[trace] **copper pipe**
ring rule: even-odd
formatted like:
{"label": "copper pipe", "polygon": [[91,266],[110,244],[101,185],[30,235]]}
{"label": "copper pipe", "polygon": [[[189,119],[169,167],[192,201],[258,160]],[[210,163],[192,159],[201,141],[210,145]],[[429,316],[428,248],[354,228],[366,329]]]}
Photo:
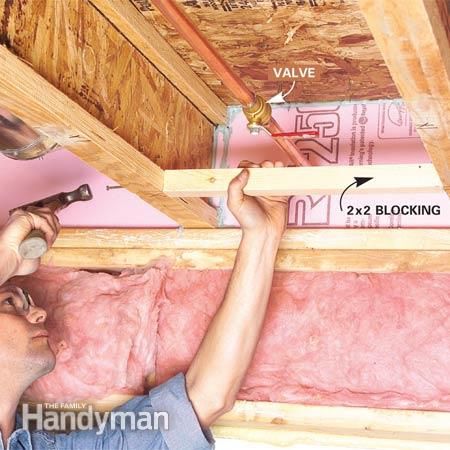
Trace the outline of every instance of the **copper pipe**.
{"label": "copper pipe", "polygon": [[[179,9],[174,0],[152,0],[153,5],[158,8],[164,17],[203,59],[212,71],[221,79],[223,83],[245,108],[252,105],[256,98],[255,94],[249,89],[217,51],[201,33],[196,26],[183,11]],[[310,166],[310,162],[302,155],[298,151],[297,147],[289,140],[282,138],[274,138],[276,143],[283,149],[292,161],[297,165]],[[275,119],[271,117],[270,122],[264,127],[271,133],[279,133],[283,131]]]}
{"label": "copper pipe", "polygon": [[[283,137],[274,137],[272,136],[275,141],[285,152],[289,157],[294,164],[302,166],[312,166],[308,159],[301,154],[295,145],[292,141]],[[281,133],[284,131],[272,116],[270,121],[265,127],[271,134],[276,133]]]}
{"label": "copper pipe", "polygon": [[239,102],[247,106],[254,102],[255,96],[251,91],[233,71],[228,64],[217,51],[201,33],[196,26],[183,11],[181,11],[173,0],[152,0],[153,5],[158,8],[166,19],[203,59],[209,67],[222,81],[225,86],[235,95]]}

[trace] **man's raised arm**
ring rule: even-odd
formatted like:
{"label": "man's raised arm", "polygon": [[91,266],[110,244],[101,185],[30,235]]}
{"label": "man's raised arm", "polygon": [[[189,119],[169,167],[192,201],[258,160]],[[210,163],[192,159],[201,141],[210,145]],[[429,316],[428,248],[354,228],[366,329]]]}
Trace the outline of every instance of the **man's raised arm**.
{"label": "man's raised arm", "polygon": [[[261,197],[249,197],[242,192],[248,181],[249,173],[245,168],[231,183],[228,192],[228,206],[242,227],[242,239],[237,254],[233,271],[223,303],[213,319],[202,343],[186,375],[187,392],[202,426],[207,427],[224,413],[231,409],[252,359],[259,339],[267,308],[271,288],[276,256],[282,235],[286,227],[288,198],[284,197],[273,198]],[[267,161],[260,165],[269,169],[275,165]],[[274,167],[281,167],[282,163],[277,162]],[[249,163],[248,167],[261,167]]]}

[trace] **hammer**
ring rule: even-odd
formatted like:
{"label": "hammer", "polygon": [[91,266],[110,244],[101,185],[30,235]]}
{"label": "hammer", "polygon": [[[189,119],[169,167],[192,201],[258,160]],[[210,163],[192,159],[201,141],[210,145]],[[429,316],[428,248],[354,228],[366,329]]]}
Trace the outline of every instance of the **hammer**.
{"label": "hammer", "polygon": [[[89,185],[85,184],[71,192],[64,192],[15,208],[8,213],[11,214],[18,209],[25,210],[30,207],[48,207],[54,214],[75,202],[92,200],[93,196]],[[44,233],[40,230],[32,230],[19,247],[19,254],[25,259],[36,259],[41,257],[47,252],[48,248]]]}

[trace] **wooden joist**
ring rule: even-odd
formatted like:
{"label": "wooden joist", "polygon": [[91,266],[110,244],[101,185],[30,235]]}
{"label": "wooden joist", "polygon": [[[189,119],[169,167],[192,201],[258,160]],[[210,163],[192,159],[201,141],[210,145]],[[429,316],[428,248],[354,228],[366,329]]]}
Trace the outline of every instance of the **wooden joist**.
{"label": "wooden joist", "polygon": [[231,412],[224,415],[212,427],[215,437],[231,438],[270,444],[287,447],[299,444],[330,447],[340,447],[361,449],[410,450],[446,450],[450,447],[449,412],[438,412],[403,410],[391,410],[372,408],[316,406],[266,402],[239,401]]}
{"label": "wooden joist", "polygon": [[[123,249],[191,249],[234,250],[238,248],[241,237],[241,230],[235,228],[207,230],[200,229],[87,229],[63,228],[60,233],[54,245],[58,249],[67,248]],[[450,229],[379,229],[371,228],[363,229],[359,228],[345,229],[303,229],[288,229],[284,234],[279,249],[292,250],[303,250],[307,249],[320,250],[416,250],[450,251]]]}
{"label": "wooden joist", "polygon": [[[320,272],[333,271],[375,273],[402,272],[448,272],[450,268],[450,251],[442,251],[349,250],[279,250],[274,268],[278,271],[316,271]],[[146,267],[160,259],[166,259],[177,268],[202,270],[213,269],[232,269],[234,265],[236,250],[186,249],[161,249],[157,250],[143,249],[125,249],[119,248],[113,249],[77,248],[52,248],[43,259],[44,264],[56,266],[98,270],[120,270],[126,268]]]}
{"label": "wooden joist", "polygon": [[147,58],[210,120],[216,124],[222,124],[226,122],[227,112],[227,107],[195,73],[191,68],[162,37],[154,27],[131,3],[120,0],[88,0]]}
{"label": "wooden joist", "polygon": [[[250,177],[245,192],[249,195],[302,195],[325,194],[339,194],[351,183],[355,181],[353,177],[372,177],[373,179],[350,192],[353,193],[426,193],[442,191],[442,184],[432,164],[405,164],[403,165],[341,166],[292,167],[286,168],[272,168],[268,169],[258,168],[250,169]],[[193,170],[166,170],[164,176],[164,191],[168,196],[202,197],[225,196],[230,182],[234,177],[240,173],[241,169],[195,169]]]}
{"label": "wooden joist", "polygon": [[359,0],[360,6],[375,39],[401,95],[405,101],[421,139],[441,179],[446,191],[450,194],[450,36],[449,13],[446,0],[410,0],[406,2],[386,0]]}
{"label": "wooden joist", "polygon": [[[276,269],[280,271],[344,271],[367,272],[445,272],[450,270],[450,242],[448,230],[407,230],[403,229],[391,230],[372,229],[324,230],[298,230],[288,230],[283,240],[276,261]],[[161,258],[168,260],[174,267],[192,269],[232,269],[240,239],[240,230],[79,230],[69,229],[63,230],[54,247],[45,255],[43,262],[50,265],[92,269],[115,270],[139,266],[144,267]]]}
{"label": "wooden joist", "polygon": [[171,198],[162,192],[164,174],[163,170],[95,118],[39,75],[30,67],[15,56],[4,47],[0,45],[0,105],[24,120],[31,126],[51,127],[66,136],[78,136],[77,143],[67,146],[73,153],[90,165],[139,196],[144,200],[161,211],[180,224],[186,227],[213,227],[216,222],[216,210],[200,199],[191,199]]}

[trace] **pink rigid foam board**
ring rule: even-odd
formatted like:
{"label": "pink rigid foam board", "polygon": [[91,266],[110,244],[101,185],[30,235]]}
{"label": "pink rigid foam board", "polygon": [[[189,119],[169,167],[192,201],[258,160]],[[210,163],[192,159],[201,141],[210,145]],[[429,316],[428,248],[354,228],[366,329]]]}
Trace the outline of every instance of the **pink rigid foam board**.
{"label": "pink rigid foam board", "polygon": [[42,159],[27,161],[17,161],[0,156],[0,225],[7,221],[9,209],[64,191],[70,191],[85,183],[89,184],[93,192],[94,199],[88,202],[80,202],[72,205],[58,214],[62,225],[68,227],[175,227],[176,223],[131,192],[124,189],[113,189],[107,190],[107,186],[117,186],[117,183],[97,171],[68,151],[61,149],[46,155]]}

